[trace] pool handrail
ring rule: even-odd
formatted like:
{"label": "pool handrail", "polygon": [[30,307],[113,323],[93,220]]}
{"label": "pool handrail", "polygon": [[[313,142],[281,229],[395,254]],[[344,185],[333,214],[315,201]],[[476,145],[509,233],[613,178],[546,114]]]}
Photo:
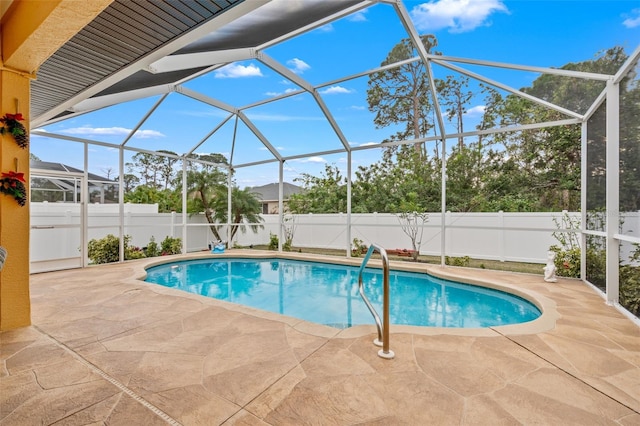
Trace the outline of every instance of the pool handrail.
{"label": "pool handrail", "polygon": [[[394,352],[390,350],[389,325],[389,263],[388,256],[385,249],[376,244],[371,244],[364,258],[359,270],[358,279],[358,287],[360,295],[369,310],[373,316],[377,327],[378,336],[374,341],[375,346],[382,346],[382,349],[378,352],[378,356],[387,359],[391,359],[395,356]],[[379,316],[365,294],[363,287],[363,272],[371,256],[375,251],[379,252],[381,256],[383,269],[383,321],[381,321]]]}

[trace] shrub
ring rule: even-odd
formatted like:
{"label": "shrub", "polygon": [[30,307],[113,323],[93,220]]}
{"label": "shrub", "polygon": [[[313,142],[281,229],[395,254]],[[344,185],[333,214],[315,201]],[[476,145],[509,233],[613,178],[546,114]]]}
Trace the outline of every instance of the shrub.
{"label": "shrub", "polygon": [[161,255],[167,255],[180,254],[182,251],[182,243],[180,238],[175,238],[168,236],[161,242]]}
{"label": "shrub", "polygon": [[144,251],[147,258],[148,257],[154,257],[159,256],[161,252],[158,243],[156,242],[154,237],[152,236],[149,243],[148,244]]}
{"label": "shrub", "polygon": [[640,245],[635,244],[635,248],[629,259],[630,264],[621,265],[619,273],[620,277],[619,300],[620,304],[630,311],[634,315],[639,318],[640,314],[640,267],[637,266],[640,259]]}
{"label": "shrub", "polygon": [[568,213],[564,212],[562,218],[558,221],[555,217],[553,220],[558,230],[553,232],[552,235],[560,244],[549,246],[549,250],[555,253],[554,265],[556,266],[556,275],[566,277],[580,277],[581,252],[579,236],[574,232],[580,230],[580,220],[569,215]]}
{"label": "shrub", "polygon": [[[93,239],[88,242],[88,256],[93,264],[98,264],[118,262],[119,260],[119,238],[109,233],[107,236],[101,239]],[[129,245],[131,239],[131,235],[124,235],[124,246],[125,260],[137,259],[146,257],[145,254],[141,248]]]}
{"label": "shrub", "polygon": [[93,239],[88,242],[88,256],[92,262],[92,263],[97,264],[110,263],[119,261],[119,238],[111,234],[101,239]]}
{"label": "shrub", "polygon": [[285,214],[283,221],[283,228],[285,240],[283,244],[283,251],[291,251],[292,249],[293,240],[296,228],[295,220],[295,216],[289,214]]}
{"label": "shrub", "polygon": [[556,245],[553,245],[548,249],[556,254],[554,261],[556,268],[556,275],[564,277],[571,277],[576,278],[580,276],[581,256],[581,251],[579,247],[576,247],[568,249],[564,249]]}
{"label": "shrub", "polygon": [[125,260],[130,260],[143,258],[147,257],[143,249],[139,247],[133,246],[128,246],[126,247],[125,248]]}
{"label": "shrub", "polygon": [[619,300],[620,304],[630,311],[636,317],[640,316],[640,267],[629,265],[620,266],[620,277]]}
{"label": "shrub", "polygon": [[276,234],[270,233],[270,240],[268,248],[270,250],[276,250],[278,249],[279,241],[278,237]]}
{"label": "shrub", "polygon": [[352,244],[352,256],[357,257],[358,257],[362,254],[364,254],[368,251],[368,247],[364,244],[363,245],[363,241],[357,238],[354,238]]}
{"label": "shrub", "polygon": [[445,263],[446,265],[457,266],[467,267],[470,263],[470,258],[469,256],[459,257],[453,257],[445,256]]}

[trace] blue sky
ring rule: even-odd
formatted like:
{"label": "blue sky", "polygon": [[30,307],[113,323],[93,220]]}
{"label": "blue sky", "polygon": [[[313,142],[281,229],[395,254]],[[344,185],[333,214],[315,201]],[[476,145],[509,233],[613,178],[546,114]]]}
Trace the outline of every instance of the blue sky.
{"label": "blue sky", "polygon": [[[559,67],[568,63],[593,59],[598,52],[614,46],[623,46],[629,55],[640,45],[640,0],[579,1],[575,0],[553,1],[445,0],[433,1],[405,0],[404,3],[419,34],[434,34],[438,40],[437,51],[449,56],[545,67]],[[392,7],[380,4],[267,49],[264,53],[286,66],[313,86],[379,66],[393,46],[407,36]],[[247,110],[246,114],[276,149],[285,157],[342,148],[342,144],[309,94],[303,94]],[[176,93],[172,93],[129,142],[128,146],[152,150],[161,149],[184,153],[200,141],[229,114]],[[189,82],[185,86],[238,108],[298,88],[258,61],[242,61]],[[366,101],[367,77],[329,85],[319,91],[350,145],[358,146],[379,142],[393,133],[393,128],[375,129]],[[110,143],[119,144],[160,97],[153,97],[107,108],[47,126],[47,131]],[[241,123],[236,127],[232,118],[196,151],[201,153],[218,152],[233,158],[233,164],[251,163],[272,157],[256,137]],[[42,160],[60,162],[79,168],[83,166],[83,145],[33,135],[30,150]],[[292,182],[303,173],[317,174],[328,164],[336,165],[346,173],[346,153],[317,155],[289,160],[285,164],[284,181]],[[89,170],[94,173],[114,176],[118,170],[118,155],[116,149],[94,145],[89,147]],[[236,181],[242,188],[278,181],[277,163],[236,169]],[[531,72],[464,66],[473,71],[516,88],[528,86],[538,75]],[[471,131],[483,108],[483,98],[476,95],[467,109],[465,129]],[[379,159],[380,149],[353,153],[354,169]],[[454,73],[441,67],[434,67],[434,75],[440,79]],[[124,161],[130,161],[131,153],[126,153]],[[234,131],[237,142],[232,146]]]}

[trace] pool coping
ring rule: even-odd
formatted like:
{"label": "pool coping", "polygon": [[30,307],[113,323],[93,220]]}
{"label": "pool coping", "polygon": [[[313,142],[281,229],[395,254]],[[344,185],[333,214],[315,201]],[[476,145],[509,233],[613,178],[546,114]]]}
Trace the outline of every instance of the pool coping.
{"label": "pool coping", "polygon": [[[340,329],[284,315],[191,293],[180,290],[145,282],[147,268],[163,264],[191,260],[225,258],[284,259],[321,262],[352,266],[360,266],[363,259],[321,255],[304,253],[238,249],[234,249],[219,253],[212,253],[208,251],[178,255],[157,257],[132,261],[133,273],[127,280],[138,285],[143,285],[157,293],[183,297],[261,318],[284,323],[301,332],[324,338],[358,338],[377,332],[375,325],[359,325],[344,329]],[[447,335],[479,337],[539,334],[554,329],[560,316],[555,301],[531,289],[506,283],[496,282],[496,278],[486,279],[470,276],[464,272],[479,271],[475,269],[398,261],[390,261],[390,269],[409,272],[426,273],[435,277],[467,284],[503,291],[520,297],[534,304],[542,312],[539,318],[525,323],[479,328],[431,327],[424,326],[392,325],[389,333],[407,333],[426,336],[435,335]],[[517,274],[537,284],[544,283],[543,275]],[[373,258],[368,261],[368,267],[382,268],[382,260]]]}

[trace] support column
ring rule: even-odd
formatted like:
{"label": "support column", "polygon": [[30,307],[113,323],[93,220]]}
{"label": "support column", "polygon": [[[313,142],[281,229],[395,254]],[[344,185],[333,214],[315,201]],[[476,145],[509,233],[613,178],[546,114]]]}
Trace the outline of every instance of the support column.
{"label": "support column", "polygon": [[[0,192],[0,245],[6,249],[8,253],[4,266],[0,273],[0,330],[6,330],[30,325],[31,321],[29,283],[29,244],[30,218],[29,195],[25,205],[21,207],[14,197]],[[30,75],[4,69],[0,69],[0,115],[21,113],[26,120],[19,122],[29,129]],[[29,148],[21,148],[16,142],[12,135],[6,132],[0,138],[0,173],[14,172],[22,173],[26,182],[25,187],[29,192]]]}
{"label": "support column", "polygon": [[619,85],[610,80],[607,84],[606,124],[606,211],[606,299],[608,304],[615,304],[619,302],[619,240],[615,238],[615,234],[619,233],[619,129]]}
{"label": "support column", "polygon": [[[0,20],[0,115],[21,113],[25,119],[20,123],[30,130],[30,80],[35,77],[38,67],[114,0],[79,1],[75,0],[50,0],[46,1],[12,1]],[[22,173],[26,182],[27,200],[24,207],[20,206],[12,196],[0,193],[0,244],[8,250],[8,256],[0,273],[0,331],[31,325],[29,289],[29,243],[30,221],[29,192],[29,148],[20,148],[10,134],[0,135],[0,173],[15,172]]]}

